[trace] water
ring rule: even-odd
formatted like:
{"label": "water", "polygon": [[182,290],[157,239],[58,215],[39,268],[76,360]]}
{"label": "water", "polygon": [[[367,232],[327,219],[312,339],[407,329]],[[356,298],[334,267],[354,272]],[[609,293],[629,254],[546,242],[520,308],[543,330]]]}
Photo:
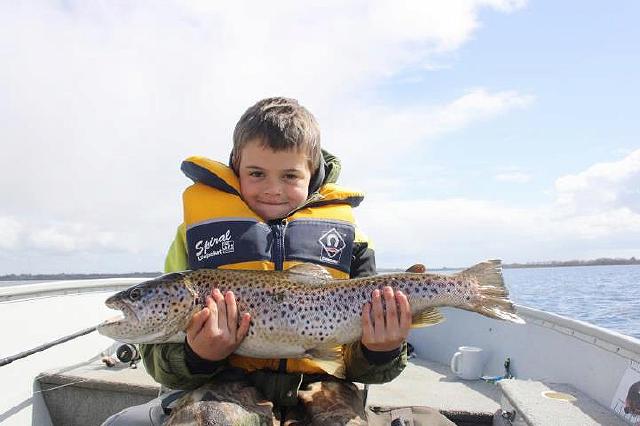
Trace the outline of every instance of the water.
{"label": "water", "polygon": [[515,303],[577,319],[628,335],[640,338],[640,265],[617,265],[613,266],[595,266],[513,269],[504,269],[504,279],[510,291],[511,298]]}

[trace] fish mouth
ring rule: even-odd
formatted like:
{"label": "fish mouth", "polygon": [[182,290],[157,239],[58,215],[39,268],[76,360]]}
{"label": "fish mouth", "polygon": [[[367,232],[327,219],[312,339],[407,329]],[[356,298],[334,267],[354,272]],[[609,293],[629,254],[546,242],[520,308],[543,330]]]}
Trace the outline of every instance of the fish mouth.
{"label": "fish mouth", "polygon": [[108,308],[116,310],[120,310],[123,315],[115,317],[109,319],[105,321],[105,324],[113,325],[118,323],[135,322],[139,324],[140,320],[136,312],[127,304],[113,298],[109,298],[105,303]]}

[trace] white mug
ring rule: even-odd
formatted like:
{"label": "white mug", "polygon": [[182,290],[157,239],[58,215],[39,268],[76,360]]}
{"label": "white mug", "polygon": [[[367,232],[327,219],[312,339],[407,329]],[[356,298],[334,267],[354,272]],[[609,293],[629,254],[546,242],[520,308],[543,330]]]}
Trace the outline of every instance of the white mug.
{"label": "white mug", "polygon": [[452,372],[462,379],[469,380],[474,380],[480,378],[483,372],[485,361],[483,351],[480,347],[466,346],[461,346],[456,353],[452,357],[450,366]]}

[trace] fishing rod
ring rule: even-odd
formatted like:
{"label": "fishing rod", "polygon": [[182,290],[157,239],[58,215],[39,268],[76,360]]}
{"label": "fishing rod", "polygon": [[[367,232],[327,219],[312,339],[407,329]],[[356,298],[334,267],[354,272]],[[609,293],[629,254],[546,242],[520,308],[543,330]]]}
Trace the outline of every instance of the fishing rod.
{"label": "fishing rod", "polygon": [[0,367],[11,363],[16,360],[20,359],[45,350],[52,347],[84,335],[91,333],[97,329],[97,325],[92,327],[88,328],[69,335],[63,337],[51,342],[41,345],[29,350],[19,353],[15,355],[0,359]]}

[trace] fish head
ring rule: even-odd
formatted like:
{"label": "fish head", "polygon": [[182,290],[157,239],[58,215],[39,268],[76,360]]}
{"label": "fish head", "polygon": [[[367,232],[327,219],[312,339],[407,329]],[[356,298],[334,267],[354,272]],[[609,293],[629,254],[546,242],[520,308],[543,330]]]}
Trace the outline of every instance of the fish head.
{"label": "fish head", "polygon": [[166,274],[162,276],[139,284],[117,293],[107,299],[105,303],[109,308],[120,310],[123,316],[108,320],[98,326],[98,331],[102,334],[122,342],[133,343],[160,343],[168,340],[185,329],[192,316],[200,307],[198,296],[191,283],[188,272]]}

